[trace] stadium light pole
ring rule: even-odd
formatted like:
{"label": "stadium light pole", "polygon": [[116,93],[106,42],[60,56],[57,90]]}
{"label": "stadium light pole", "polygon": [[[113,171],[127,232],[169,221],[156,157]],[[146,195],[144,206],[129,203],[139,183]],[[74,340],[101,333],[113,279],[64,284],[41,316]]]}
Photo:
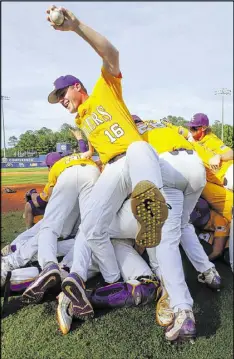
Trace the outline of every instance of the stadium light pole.
{"label": "stadium light pole", "polygon": [[6,96],[2,96],[1,94],[1,106],[2,118],[3,130],[3,134],[4,150],[4,159],[6,156],[6,148],[5,133],[5,127],[4,116],[3,101],[6,100],[10,100],[10,97]]}
{"label": "stadium light pole", "polygon": [[220,89],[215,91],[215,95],[221,95],[222,103],[222,121],[221,134],[221,138],[223,142],[224,134],[224,96],[227,95],[231,95],[231,90],[226,88],[222,88]]}

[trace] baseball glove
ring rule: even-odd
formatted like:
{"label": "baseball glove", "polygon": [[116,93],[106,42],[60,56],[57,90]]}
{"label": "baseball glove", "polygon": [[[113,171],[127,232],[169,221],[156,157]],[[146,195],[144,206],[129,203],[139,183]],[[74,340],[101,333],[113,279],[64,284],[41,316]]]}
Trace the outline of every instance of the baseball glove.
{"label": "baseball glove", "polygon": [[4,190],[5,193],[16,193],[16,190],[12,189],[8,187],[7,186]]}
{"label": "baseball glove", "polygon": [[31,196],[32,193],[37,193],[36,189],[32,189],[28,191],[27,191],[25,195],[25,201],[27,202],[31,200],[32,199]]}

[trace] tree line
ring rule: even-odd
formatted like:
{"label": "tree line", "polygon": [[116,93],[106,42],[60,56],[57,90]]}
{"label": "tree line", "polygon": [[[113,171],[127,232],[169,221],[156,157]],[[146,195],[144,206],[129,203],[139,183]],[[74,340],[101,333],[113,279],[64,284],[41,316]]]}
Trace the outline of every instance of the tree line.
{"label": "tree line", "polygon": [[[12,136],[9,138],[8,145],[11,147],[6,149],[6,157],[19,156],[33,156],[45,154],[52,151],[56,151],[56,144],[61,142],[70,143],[72,150],[79,150],[77,142],[70,130],[71,126],[65,122],[61,127],[59,131],[53,131],[45,127],[35,131],[29,130],[19,136],[19,138]],[[224,127],[224,143],[229,147],[233,148],[233,126],[225,124]],[[169,116],[166,118],[175,125],[180,126],[186,126],[187,122],[183,117]],[[213,132],[221,139],[221,131],[222,125],[220,121],[216,121],[211,127]],[[3,158],[3,149],[1,154]]]}

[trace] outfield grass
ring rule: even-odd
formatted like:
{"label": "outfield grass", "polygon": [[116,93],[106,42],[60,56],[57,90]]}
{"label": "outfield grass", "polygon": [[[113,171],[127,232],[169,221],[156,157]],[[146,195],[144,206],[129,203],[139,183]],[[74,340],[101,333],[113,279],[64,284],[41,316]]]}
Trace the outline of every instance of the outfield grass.
{"label": "outfield grass", "polygon": [[[20,184],[45,184],[47,181],[48,177],[48,173],[47,168],[18,168],[12,169],[2,169],[2,173],[4,174],[1,178],[1,180],[2,186],[6,186]],[[19,172],[19,175],[13,175],[13,171],[14,173]]]}
{"label": "outfield grass", "polygon": [[[194,345],[188,344],[181,347],[177,347],[167,344],[164,339],[163,329],[156,325],[154,320],[155,314],[155,307],[153,303],[144,307],[121,309],[104,312],[97,311],[94,319],[84,323],[74,319],[72,330],[67,336],[63,336],[58,332],[55,314],[56,302],[54,297],[47,296],[42,304],[23,307],[19,303],[18,297],[12,297],[8,309],[2,320],[2,359],[109,359],[224,359],[233,359],[233,276],[229,267],[224,263],[217,261],[217,268],[223,278],[224,288],[220,293],[215,293],[197,282],[195,269],[184,259],[184,266],[187,280],[195,303],[194,310],[197,323],[198,337]],[[2,240],[3,244],[9,243],[19,233],[25,228],[21,212],[5,214],[2,217]]]}
{"label": "outfield grass", "polygon": [[3,168],[1,169],[2,173],[21,172],[37,172],[48,171],[47,168],[48,167],[32,167],[30,168]]}

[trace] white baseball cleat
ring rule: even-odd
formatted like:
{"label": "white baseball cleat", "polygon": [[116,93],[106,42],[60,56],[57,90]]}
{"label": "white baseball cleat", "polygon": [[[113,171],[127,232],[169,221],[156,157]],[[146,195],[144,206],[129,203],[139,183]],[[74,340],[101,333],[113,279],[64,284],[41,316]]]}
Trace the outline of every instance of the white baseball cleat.
{"label": "white baseball cleat", "polygon": [[212,289],[216,289],[218,291],[221,289],[222,285],[222,281],[220,276],[215,267],[213,267],[203,273],[199,274],[198,277],[198,281],[202,283],[205,283],[208,287]]}
{"label": "white baseball cleat", "polygon": [[174,313],[174,319],[172,324],[166,329],[165,336],[166,339],[171,342],[182,342],[191,341],[193,342],[196,337],[196,329],[194,316],[192,310],[180,310],[176,313]]}
{"label": "white baseball cleat", "polygon": [[9,244],[7,245],[1,249],[1,254],[2,256],[6,256],[12,253],[11,245]]}
{"label": "white baseball cleat", "polygon": [[70,331],[70,330],[72,322],[73,316],[72,304],[70,299],[62,292],[61,292],[57,298],[58,300],[57,314],[57,318],[59,326],[59,328],[64,336],[65,335]]}
{"label": "white baseball cleat", "polygon": [[13,270],[13,268],[7,260],[6,258],[2,257],[1,258],[1,287],[3,287],[5,285],[7,273],[8,272]]}

